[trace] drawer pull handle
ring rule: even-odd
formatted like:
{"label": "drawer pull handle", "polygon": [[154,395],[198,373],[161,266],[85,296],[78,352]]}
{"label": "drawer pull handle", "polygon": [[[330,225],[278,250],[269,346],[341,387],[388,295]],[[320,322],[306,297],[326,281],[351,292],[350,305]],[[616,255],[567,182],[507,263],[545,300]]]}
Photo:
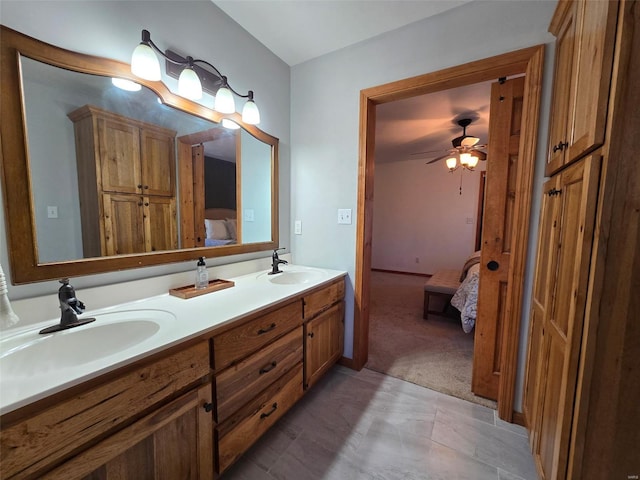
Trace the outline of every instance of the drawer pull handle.
{"label": "drawer pull handle", "polygon": [[212,411],[214,406],[213,403],[205,403],[203,406],[205,411],[207,412],[211,412]]}
{"label": "drawer pull handle", "polygon": [[274,368],[276,367],[277,363],[276,361],[272,361],[271,363],[264,367],[259,370],[259,374],[261,375],[270,371]]}
{"label": "drawer pull handle", "polygon": [[267,413],[263,413],[260,415],[260,419],[263,419],[268,417],[274,413],[277,409],[278,405],[279,404],[275,403],[272,405],[272,409]]}
{"label": "drawer pull handle", "polygon": [[257,331],[258,335],[261,335],[269,332],[276,328],[276,323],[272,323],[269,327],[265,328],[262,328]]}

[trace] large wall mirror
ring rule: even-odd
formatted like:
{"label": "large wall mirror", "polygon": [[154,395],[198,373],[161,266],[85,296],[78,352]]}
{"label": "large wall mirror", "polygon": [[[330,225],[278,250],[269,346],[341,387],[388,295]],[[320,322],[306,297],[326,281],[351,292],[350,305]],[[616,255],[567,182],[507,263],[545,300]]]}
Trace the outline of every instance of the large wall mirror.
{"label": "large wall mirror", "polygon": [[[278,140],[255,127],[243,124],[238,113],[227,117],[241,127],[234,130],[222,125],[222,114],[172,94],[162,82],[149,82],[132,77],[127,64],[59,49],[2,26],[0,42],[3,93],[1,118],[3,186],[12,282],[22,283],[188,260],[199,256],[214,257],[275,249],[278,240],[277,195]],[[111,81],[115,78],[135,80],[141,87],[138,91],[123,90]]]}

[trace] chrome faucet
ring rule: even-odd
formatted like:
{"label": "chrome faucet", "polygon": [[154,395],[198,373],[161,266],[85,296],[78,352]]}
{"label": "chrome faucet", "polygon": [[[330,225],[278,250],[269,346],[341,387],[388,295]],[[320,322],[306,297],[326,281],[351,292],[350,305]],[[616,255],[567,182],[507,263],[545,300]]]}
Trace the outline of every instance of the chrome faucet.
{"label": "chrome faucet", "polygon": [[285,260],[280,260],[277,252],[280,250],[284,250],[285,248],[283,247],[281,248],[275,249],[273,250],[272,259],[272,271],[267,274],[271,275],[280,273],[284,273],[279,269],[279,264],[285,264],[289,263]]}
{"label": "chrome faucet", "polygon": [[58,292],[58,296],[61,313],[60,323],[44,329],[39,332],[41,334],[52,333],[58,331],[67,329],[95,321],[95,318],[78,319],[77,314],[82,314],[85,310],[85,305],[76,296],[75,289],[69,282],[69,278],[64,278],[58,281],[62,284]]}

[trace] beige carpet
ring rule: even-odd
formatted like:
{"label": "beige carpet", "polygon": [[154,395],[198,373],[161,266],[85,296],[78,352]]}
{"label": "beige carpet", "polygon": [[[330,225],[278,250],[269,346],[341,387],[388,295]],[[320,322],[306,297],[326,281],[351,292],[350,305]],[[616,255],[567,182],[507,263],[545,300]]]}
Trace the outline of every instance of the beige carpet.
{"label": "beige carpet", "polygon": [[369,358],[367,368],[460,398],[496,409],[496,402],[475,395],[470,391],[471,383],[473,348],[473,330],[469,335],[463,332],[458,318],[429,316],[429,320],[423,320],[423,287],[426,277],[379,272],[373,271],[371,277],[370,328],[369,337]]}

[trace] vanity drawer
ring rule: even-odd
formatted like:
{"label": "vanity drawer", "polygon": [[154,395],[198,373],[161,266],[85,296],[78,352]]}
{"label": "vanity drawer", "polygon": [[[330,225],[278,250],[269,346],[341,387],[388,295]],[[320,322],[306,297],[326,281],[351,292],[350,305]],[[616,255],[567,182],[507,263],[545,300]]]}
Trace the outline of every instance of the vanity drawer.
{"label": "vanity drawer", "polygon": [[208,343],[202,342],[193,346],[110,380],[7,427],[3,426],[0,441],[0,478],[8,479],[15,475],[21,477],[37,477],[39,472],[51,465],[76,453],[80,446],[108,433],[138,414],[176,392],[208,375],[210,371],[209,363]]}
{"label": "vanity drawer", "polygon": [[218,460],[217,464],[218,473],[221,473],[239,457],[292,406],[300,399],[303,393],[303,375],[302,364],[298,364],[295,368],[286,374],[270,387],[261,393],[252,401],[216,428]]}
{"label": "vanity drawer", "polygon": [[301,326],[242,361],[228,368],[216,376],[217,421],[221,423],[253,396],[254,392],[258,392],[264,389],[276,379],[303,359],[303,327]]}
{"label": "vanity drawer", "polygon": [[302,310],[300,301],[295,301],[279,309],[254,319],[213,338],[213,363],[212,367],[218,371],[238,361],[259,349],[274,339],[302,324]]}
{"label": "vanity drawer", "polygon": [[327,286],[308,295],[304,296],[303,307],[303,318],[306,320],[312,318],[321,312],[327,309],[344,298],[345,292],[345,284],[343,278],[338,281]]}

